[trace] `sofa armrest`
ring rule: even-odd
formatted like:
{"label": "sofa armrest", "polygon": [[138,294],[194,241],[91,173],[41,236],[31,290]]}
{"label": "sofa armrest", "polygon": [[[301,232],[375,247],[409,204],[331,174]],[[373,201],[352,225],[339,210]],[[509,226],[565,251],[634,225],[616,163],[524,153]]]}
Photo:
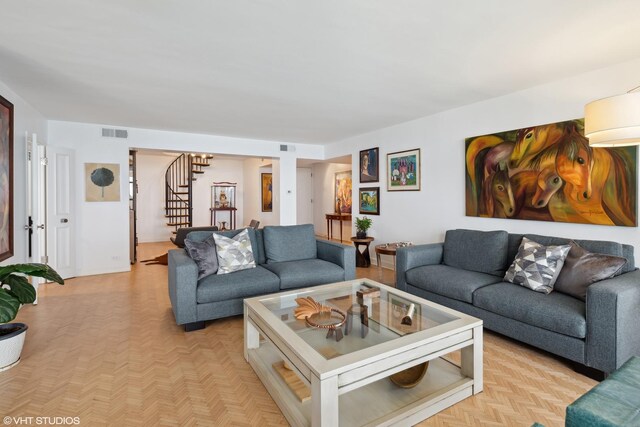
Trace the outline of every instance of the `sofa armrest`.
{"label": "sofa armrest", "polygon": [[196,293],[198,272],[198,268],[196,264],[186,253],[183,249],[168,250],[168,272],[169,276],[168,280],[169,294],[173,311],[178,325],[197,322],[196,299]]}
{"label": "sofa armrest", "polygon": [[406,284],[405,275],[406,271],[416,267],[428,265],[438,264],[442,263],[444,243],[433,243],[427,244],[410,246],[398,248],[396,254],[396,287],[402,291],[406,291]]}
{"label": "sofa armrest", "polygon": [[317,251],[317,258],[336,264],[344,269],[345,276],[344,280],[350,280],[355,279],[355,247],[340,244],[325,240],[316,239]]}
{"label": "sofa armrest", "polygon": [[640,334],[637,329],[640,324],[640,270],[635,270],[616,277],[598,282],[588,287],[587,291],[586,306],[587,333],[586,342],[586,365],[590,366],[608,373],[618,368],[633,355],[640,355]]}

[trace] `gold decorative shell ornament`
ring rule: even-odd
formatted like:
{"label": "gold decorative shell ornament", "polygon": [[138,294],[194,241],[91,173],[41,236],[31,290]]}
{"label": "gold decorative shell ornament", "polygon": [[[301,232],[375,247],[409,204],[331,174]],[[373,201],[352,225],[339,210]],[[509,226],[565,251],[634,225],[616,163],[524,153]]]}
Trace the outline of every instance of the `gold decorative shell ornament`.
{"label": "gold decorative shell ornament", "polygon": [[311,297],[302,297],[295,300],[298,306],[294,311],[294,315],[296,319],[300,320],[304,320],[310,317],[315,314],[326,312],[331,312],[331,308],[327,306],[321,304],[317,302]]}

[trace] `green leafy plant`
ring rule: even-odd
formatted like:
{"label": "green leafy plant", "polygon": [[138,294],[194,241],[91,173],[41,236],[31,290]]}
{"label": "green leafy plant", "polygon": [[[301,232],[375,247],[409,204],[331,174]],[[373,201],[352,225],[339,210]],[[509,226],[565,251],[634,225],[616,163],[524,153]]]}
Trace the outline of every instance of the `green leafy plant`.
{"label": "green leafy plant", "polygon": [[361,218],[356,217],[355,220],[356,224],[356,228],[358,232],[362,232],[366,233],[369,228],[371,227],[372,223],[372,219],[368,218],[365,216]]}
{"label": "green leafy plant", "polygon": [[16,264],[0,266],[0,323],[6,323],[12,321],[17,315],[19,309],[22,304],[29,304],[34,302],[36,298],[36,291],[32,284],[28,281],[27,276],[41,277],[47,280],[63,285],[64,281],[55,270],[45,264],[33,263],[26,264]]}

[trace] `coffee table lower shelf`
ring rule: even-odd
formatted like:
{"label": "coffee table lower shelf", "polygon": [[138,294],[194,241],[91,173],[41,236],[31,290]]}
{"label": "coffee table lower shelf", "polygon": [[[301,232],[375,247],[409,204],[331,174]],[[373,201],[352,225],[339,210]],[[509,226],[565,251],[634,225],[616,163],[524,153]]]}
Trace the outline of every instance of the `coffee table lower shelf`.
{"label": "coffee table lower shelf", "polygon": [[[339,395],[339,422],[341,426],[413,425],[472,395],[473,391],[473,379],[462,374],[459,366],[441,358],[432,360],[424,378],[415,388],[403,389],[394,385],[388,378],[384,378],[343,394]],[[247,350],[250,364],[291,425],[311,426],[311,401],[301,402],[271,365],[282,360],[279,351],[268,341],[261,341],[259,348]]]}

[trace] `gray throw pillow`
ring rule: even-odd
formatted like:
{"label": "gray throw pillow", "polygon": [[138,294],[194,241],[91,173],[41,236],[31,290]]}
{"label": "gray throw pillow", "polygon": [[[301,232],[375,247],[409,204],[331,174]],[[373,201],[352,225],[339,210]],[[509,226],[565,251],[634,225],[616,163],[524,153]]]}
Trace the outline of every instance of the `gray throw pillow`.
{"label": "gray throw pillow", "polygon": [[520,285],[541,293],[549,294],[553,289],[559,274],[563,267],[564,261],[571,247],[571,245],[546,246],[523,237],[517,254],[513,262],[507,271],[504,278],[505,281]]}
{"label": "gray throw pillow", "polygon": [[623,268],[627,261],[625,258],[609,255],[593,253],[588,251],[581,247],[576,242],[570,241],[571,249],[565,261],[561,271],[554,286],[555,290],[559,291],[585,301],[588,287],[595,282],[613,277]]}
{"label": "gray throw pillow", "polygon": [[231,238],[226,237],[219,234],[214,234],[214,238],[217,252],[219,266],[217,274],[225,274],[246,269],[255,268],[256,266],[248,230],[246,229]]}
{"label": "gray throw pillow", "polygon": [[197,279],[199,280],[218,271],[218,261],[214,237],[212,235],[202,241],[195,241],[188,239],[184,239],[185,250],[190,257],[194,260],[198,267],[199,274]]}

